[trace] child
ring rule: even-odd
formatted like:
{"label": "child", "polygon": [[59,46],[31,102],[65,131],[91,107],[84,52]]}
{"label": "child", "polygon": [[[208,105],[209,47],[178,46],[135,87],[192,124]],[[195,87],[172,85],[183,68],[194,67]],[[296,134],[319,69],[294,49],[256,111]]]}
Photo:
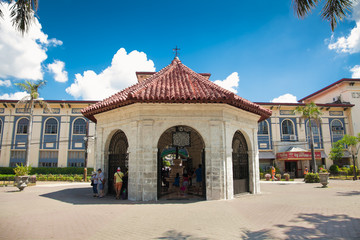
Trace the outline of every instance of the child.
{"label": "child", "polygon": [[184,173],[183,176],[183,181],[182,186],[180,190],[183,192],[181,193],[185,193],[187,189],[187,188],[189,185],[189,175],[186,173]]}

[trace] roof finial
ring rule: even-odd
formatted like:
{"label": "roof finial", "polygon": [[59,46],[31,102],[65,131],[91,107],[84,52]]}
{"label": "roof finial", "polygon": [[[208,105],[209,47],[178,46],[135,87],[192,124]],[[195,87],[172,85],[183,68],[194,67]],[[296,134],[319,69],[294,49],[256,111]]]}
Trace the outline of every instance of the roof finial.
{"label": "roof finial", "polygon": [[177,52],[181,49],[177,47],[177,44],[176,47],[172,50],[176,53],[173,54],[175,54],[175,58],[178,58],[179,53]]}

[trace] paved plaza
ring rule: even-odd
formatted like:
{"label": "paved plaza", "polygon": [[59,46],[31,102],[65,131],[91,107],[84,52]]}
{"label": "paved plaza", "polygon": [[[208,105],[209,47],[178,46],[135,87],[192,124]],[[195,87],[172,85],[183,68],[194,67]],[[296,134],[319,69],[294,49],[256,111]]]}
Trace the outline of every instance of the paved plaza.
{"label": "paved plaza", "polygon": [[360,181],[350,181],[332,180],[328,188],[321,188],[319,184],[305,184],[300,182],[287,184],[267,182],[261,182],[261,195],[242,195],[233,200],[209,201],[182,201],[134,202],[122,200],[116,200],[111,197],[100,199],[92,197],[90,183],[48,183],[26,188],[23,192],[19,192],[13,187],[0,187],[0,239],[157,239],[309,239],[360,239]]}

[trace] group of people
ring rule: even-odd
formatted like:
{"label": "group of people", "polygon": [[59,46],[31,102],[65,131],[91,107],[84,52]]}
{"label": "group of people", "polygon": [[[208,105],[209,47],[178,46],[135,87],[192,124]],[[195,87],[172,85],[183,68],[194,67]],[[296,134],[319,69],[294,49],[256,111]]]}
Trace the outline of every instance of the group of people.
{"label": "group of people", "polygon": [[[91,180],[91,184],[93,188],[93,196],[101,198],[104,197],[104,187],[106,179],[105,180],[104,174],[100,168],[99,167],[98,172],[93,171],[92,173]],[[118,167],[116,172],[114,174],[114,187],[116,194],[116,199],[120,199],[121,190],[123,185],[123,183],[124,173],[122,172],[120,167]]]}
{"label": "group of people", "polygon": [[102,169],[99,168],[97,172],[95,171],[92,172],[91,180],[91,184],[93,188],[93,196],[96,197],[103,198],[104,196],[104,189],[105,181],[104,172],[103,174]]}
{"label": "group of people", "polygon": [[192,178],[193,176],[196,177],[196,190],[199,195],[202,189],[202,166],[200,163],[198,167],[194,172],[190,172],[186,170],[185,170],[182,177],[182,183],[180,187],[180,175],[181,174],[177,173],[172,186],[179,187],[182,194],[184,194],[188,192],[189,185],[190,186],[192,186]]}

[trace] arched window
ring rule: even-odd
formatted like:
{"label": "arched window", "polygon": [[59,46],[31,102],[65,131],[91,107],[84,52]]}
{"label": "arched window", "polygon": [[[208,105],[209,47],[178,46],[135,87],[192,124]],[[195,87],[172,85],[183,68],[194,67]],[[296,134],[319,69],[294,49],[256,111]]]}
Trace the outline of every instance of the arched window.
{"label": "arched window", "polygon": [[294,127],[294,125],[292,121],[288,119],[287,119],[283,121],[281,127],[282,125],[282,134],[285,135],[291,135],[295,134]]}
{"label": "arched window", "polygon": [[344,135],[344,128],[342,122],[339,120],[333,120],[331,123],[331,129],[332,135],[342,135],[340,136]]}
{"label": "arched window", "polygon": [[[318,124],[315,120],[311,120],[311,128],[314,136],[319,136],[320,134],[319,127],[318,129]],[[306,124],[306,131],[309,137],[310,132],[309,131],[309,121],[307,121]]]}
{"label": "arched window", "polygon": [[28,129],[29,121],[27,118],[23,118],[18,121],[17,130],[17,134],[26,134],[28,133]]}
{"label": "arched window", "polygon": [[258,134],[267,135],[269,134],[268,125],[267,121],[266,120],[261,122],[258,125]]}
{"label": "arched window", "polygon": [[57,134],[58,128],[58,123],[56,119],[52,118],[51,118],[47,120],[45,126],[45,134]]}
{"label": "arched window", "polygon": [[73,134],[86,134],[86,123],[84,119],[80,118],[76,120],[75,121],[73,125]]}

